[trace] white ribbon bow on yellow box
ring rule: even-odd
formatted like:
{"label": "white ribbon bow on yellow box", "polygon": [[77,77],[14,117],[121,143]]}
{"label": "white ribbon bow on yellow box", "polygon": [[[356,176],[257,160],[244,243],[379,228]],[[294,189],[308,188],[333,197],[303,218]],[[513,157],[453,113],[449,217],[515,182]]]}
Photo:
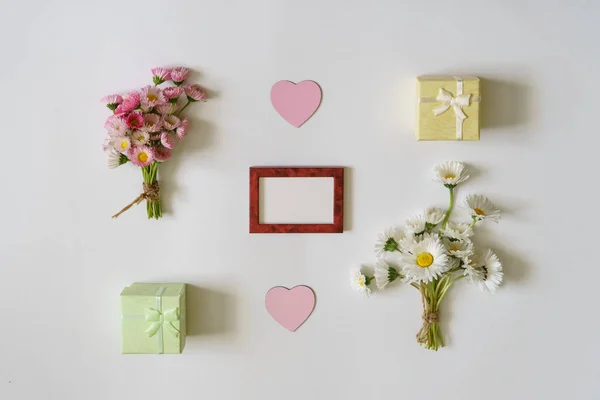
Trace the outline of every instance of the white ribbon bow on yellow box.
{"label": "white ribbon bow on yellow box", "polygon": [[[479,140],[479,79],[475,77],[424,77],[417,77],[418,84],[417,139],[422,140]],[[448,88],[456,83],[456,97]],[[465,93],[465,84],[474,92]],[[470,120],[465,129],[465,122],[468,118]],[[452,108],[452,113],[445,113]],[[470,111],[465,113],[465,107]]]}

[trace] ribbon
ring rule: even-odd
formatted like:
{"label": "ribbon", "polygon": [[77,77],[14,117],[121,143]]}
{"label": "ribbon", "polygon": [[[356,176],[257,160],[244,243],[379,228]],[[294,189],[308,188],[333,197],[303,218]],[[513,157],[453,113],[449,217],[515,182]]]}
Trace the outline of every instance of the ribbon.
{"label": "ribbon", "polygon": [[464,94],[464,83],[462,77],[454,77],[457,83],[457,93],[455,98],[450,91],[440,87],[438,93],[437,97],[423,97],[418,100],[423,103],[436,102],[442,103],[434,109],[433,112],[435,116],[441,115],[451,108],[456,116],[456,140],[463,140],[463,122],[468,117],[463,111],[462,107],[469,106],[471,102],[476,102],[480,101],[480,97],[469,94]]}
{"label": "ribbon", "polygon": [[151,322],[150,326],[143,332],[150,337],[157,335],[158,345],[159,349],[158,354],[164,354],[164,339],[163,334],[164,328],[166,325],[168,331],[175,337],[178,338],[180,333],[179,329],[174,326],[173,321],[180,321],[179,308],[177,307],[162,312],[162,294],[166,288],[163,287],[159,287],[156,293],[156,308],[145,308],[145,320]]}

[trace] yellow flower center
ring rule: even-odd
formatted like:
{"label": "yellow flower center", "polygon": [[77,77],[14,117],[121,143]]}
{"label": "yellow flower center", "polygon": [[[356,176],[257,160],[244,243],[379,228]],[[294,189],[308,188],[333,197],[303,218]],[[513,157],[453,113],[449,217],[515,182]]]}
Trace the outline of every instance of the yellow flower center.
{"label": "yellow flower center", "polygon": [[474,208],[474,210],[477,215],[484,216],[485,214],[485,212],[479,208]]}
{"label": "yellow flower center", "polygon": [[447,179],[454,179],[457,177],[453,174],[446,174],[444,178]]}
{"label": "yellow flower center", "polygon": [[147,100],[151,102],[154,101],[158,100],[158,96],[154,94],[150,93],[147,96]]}
{"label": "yellow flower center", "polygon": [[424,268],[431,266],[434,260],[433,256],[429,253],[422,253],[417,256],[417,263],[419,267]]}
{"label": "yellow flower center", "polygon": [[144,136],[143,135],[139,135],[141,136],[137,136],[139,137],[137,138],[139,141],[143,141],[144,140]]}
{"label": "yellow flower center", "polygon": [[139,161],[143,163],[147,161],[148,159],[148,154],[144,152],[140,152],[137,157]]}
{"label": "yellow flower center", "polygon": [[128,145],[128,142],[126,141],[122,141],[121,146],[122,149],[126,149]]}

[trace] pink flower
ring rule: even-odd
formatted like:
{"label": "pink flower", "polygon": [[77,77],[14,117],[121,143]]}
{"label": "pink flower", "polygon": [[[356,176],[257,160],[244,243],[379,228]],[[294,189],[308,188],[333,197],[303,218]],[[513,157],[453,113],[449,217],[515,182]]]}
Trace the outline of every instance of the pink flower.
{"label": "pink flower", "polygon": [[153,76],[153,81],[155,85],[158,85],[170,79],[170,70],[162,67],[157,67],[150,70]]}
{"label": "pink flower", "polygon": [[171,69],[171,79],[177,86],[181,85],[181,83],[187,79],[189,72],[190,71],[186,68],[182,67],[178,67]]}
{"label": "pink flower", "polygon": [[146,113],[151,113],[153,109],[153,106],[149,106],[151,105],[141,103],[139,107],[139,110],[143,112],[141,113],[148,114]]}
{"label": "pink flower", "polygon": [[141,93],[140,102],[144,105],[148,107],[153,107],[157,105],[164,104],[166,100],[160,88],[154,87],[148,85],[141,89]]}
{"label": "pink flower", "polygon": [[122,103],[123,99],[120,95],[114,94],[113,95],[109,95],[102,98],[101,101],[102,102],[112,111],[116,109],[118,105]]}
{"label": "pink flower", "polygon": [[150,137],[149,133],[139,130],[135,131],[131,134],[131,140],[133,144],[138,145],[143,145],[147,143],[149,141]]}
{"label": "pink flower", "polygon": [[202,89],[199,85],[193,84],[195,85],[186,85],[184,86],[184,90],[188,99],[188,101],[192,102],[195,101],[206,101],[205,98],[205,94],[202,90]]}
{"label": "pink flower", "polygon": [[164,116],[169,114],[176,109],[171,103],[167,103],[167,104],[158,105],[154,107],[154,111]]}
{"label": "pink flower", "polygon": [[161,144],[165,147],[169,149],[173,149],[175,145],[175,140],[173,136],[168,132],[162,132],[160,140],[161,140]]}
{"label": "pink flower", "polygon": [[179,139],[183,139],[185,137],[187,130],[189,126],[189,121],[187,118],[183,118],[180,123],[179,127],[176,128],[176,134]]}
{"label": "pink flower", "polygon": [[134,110],[139,106],[140,98],[140,94],[136,92],[131,92],[122,102],[115,110],[115,114],[123,114],[128,113]]}
{"label": "pink flower", "polygon": [[183,89],[180,87],[174,86],[176,87],[170,87],[163,89],[163,93],[166,99],[171,103],[176,103],[178,99],[183,93]]}
{"label": "pink flower", "polygon": [[169,115],[164,118],[163,122],[163,126],[168,130],[173,130],[177,128],[180,124],[181,122],[179,118],[174,115]]}
{"label": "pink flower", "polygon": [[115,137],[109,134],[105,137],[105,139],[102,146],[102,150],[106,152],[109,149],[114,147],[113,144]]}
{"label": "pink flower", "polygon": [[128,157],[131,161],[134,164],[141,167],[144,167],[150,164],[154,161],[155,155],[153,149],[147,146],[134,146],[128,153]]}
{"label": "pink flower", "polygon": [[155,160],[160,162],[164,162],[172,157],[172,150],[163,146],[157,146],[155,149]]}
{"label": "pink flower", "polygon": [[124,135],[128,128],[126,123],[124,119],[121,115],[111,115],[107,120],[104,126],[111,135]]}
{"label": "pink flower", "polygon": [[144,118],[141,112],[137,111],[134,111],[127,115],[126,120],[127,125],[131,128],[136,129],[141,129],[144,125]]}
{"label": "pink flower", "polygon": [[161,130],[162,126],[162,120],[160,116],[156,114],[152,113],[150,113],[143,116],[144,120],[144,124],[141,130],[148,132],[157,132]]}
{"label": "pink flower", "polygon": [[129,150],[131,146],[131,142],[129,138],[125,136],[117,136],[119,137],[115,137],[113,141],[113,145],[115,149],[116,150],[121,153],[125,153]]}

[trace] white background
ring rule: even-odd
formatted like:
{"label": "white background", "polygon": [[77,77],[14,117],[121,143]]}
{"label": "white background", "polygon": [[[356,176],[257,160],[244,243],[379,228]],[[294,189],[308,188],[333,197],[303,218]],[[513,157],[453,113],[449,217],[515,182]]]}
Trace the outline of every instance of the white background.
{"label": "white background", "polygon": [[[94,1],[1,1],[0,111],[2,120],[0,285],[0,396],[1,400],[240,399],[296,400],[305,399],[600,399],[600,325],[597,305],[600,270],[597,258],[598,112],[600,8],[595,1],[382,1],[348,0]],[[415,341],[421,315],[419,294],[409,286],[398,286],[365,299],[350,290],[348,272],[353,266],[374,264],[372,248],[378,232],[427,207],[446,205],[446,190],[429,178],[432,164],[456,158],[472,166],[472,179],[459,190],[459,198],[470,192],[484,193],[505,211],[501,224],[482,224],[477,241],[496,250],[504,264],[506,284],[493,296],[461,282],[453,288],[442,307],[442,328],[448,346],[436,353],[420,348]],[[138,195],[142,176],[131,165],[108,171],[101,148],[107,111],[98,101],[102,95],[137,88],[150,82],[150,67],[182,64],[197,71],[190,80],[209,89],[210,101],[189,108],[193,127],[177,155],[160,170],[165,219],[147,222],[143,205],[114,220],[109,217]],[[248,170],[249,166],[346,166],[346,233],[309,235],[248,235]],[[189,342],[182,356],[120,356],[119,292],[134,281],[180,281],[190,283]],[[482,140],[478,142],[417,142],[413,134],[415,75],[443,73],[482,76]],[[278,116],[269,102],[270,86],[280,79],[317,81],[323,89],[324,100],[317,114],[298,130]],[[264,310],[264,295],[271,286],[311,285],[318,297],[314,315],[294,334],[278,326]]]}

